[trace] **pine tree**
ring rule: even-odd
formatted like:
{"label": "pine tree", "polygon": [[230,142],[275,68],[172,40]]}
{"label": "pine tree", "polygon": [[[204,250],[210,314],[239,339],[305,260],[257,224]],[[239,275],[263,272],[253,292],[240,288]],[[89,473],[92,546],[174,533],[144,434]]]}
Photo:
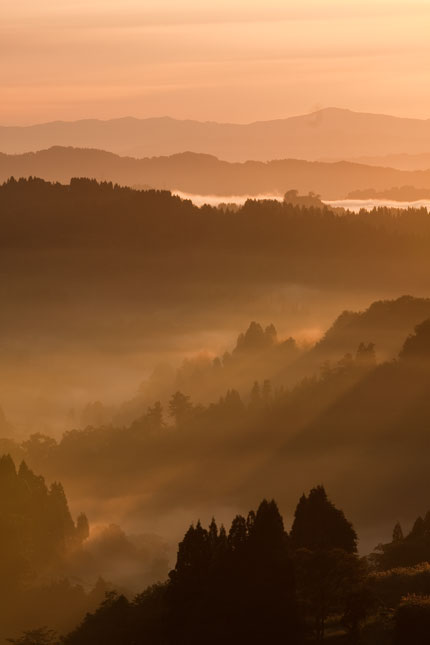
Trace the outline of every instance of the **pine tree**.
{"label": "pine tree", "polygon": [[392,535],[392,541],[394,542],[398,542],[404,539],[402,528],[399,522],[398,521],[394,527]]}
{"label": "pine tree", "polygon": [[168,405],[169,413],[175,420],[176,425],[179,426],[186,422],[189,418],[193,407],[189,396],[185,395],[181,392],[177,391],[171,398]]}
{"label": "pine tree", "polygon": [[152,429],[157,431],[162,429],[163,425],[163,409],[160,401],[156,401],[152,407],[150,406],[147,411],[146,416],[151,428]]}
{"label": "pine tree", "polygon": [[87,539],[88,539],[90,533],[89,524],[87,516],[82,512],[77,518],[76,523],[76,535],[79,543],[81,543]]}

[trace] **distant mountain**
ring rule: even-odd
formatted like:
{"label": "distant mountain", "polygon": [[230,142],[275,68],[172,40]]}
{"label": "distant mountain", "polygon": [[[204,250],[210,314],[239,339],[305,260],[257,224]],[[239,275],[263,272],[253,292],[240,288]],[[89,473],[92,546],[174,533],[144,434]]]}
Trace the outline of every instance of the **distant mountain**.
{"label": "distant mountain", "polygon": [[413,202],[423,200],[430,200],[430,189],[421,189],[410,186],[405,186],[401,187],[397,187],[382,191],[375,191],[374,189],[362,190],[356,190],[349,193],[348,198],[362,200],[362,199],[379,200],[392,200],[398,202]]}
{"label": "distant mountain", "polygon": [[55,145],[98,148],[124,155],[140,157],[166,155],[189,151],[214,155],[222,159],[233,161],[244,161],[250,159],[265,161],[274,159],[295,158],[313,160],[321,158],[339,160],[361,157],[405,153],[412,155],[430,153],[430,120],[407,119],[383,115],[360,113],[334,108],[328,108],[306,115],[242,125],[238,124],[176,120],[168,117],[146,119],[126,118],[103,121],[99,120],[82,120],[74,122],[54,122],[23,127],[13,126],[0,128],[0,151],[7,153],[19,153],[44,149]]}
{"label": "distant mountain", "polygon": [[401,170],[415,171],[416,170],[426,170],[430,168],[430,153],[414,154],[404,154],[391,154],[382,156],[368,157],[365,156],[352,159],[350,161],[367,165],[395,168]]}
{"label": "distant mountain", "polygon": [[185,153],[170,156],[139,159],[123,157],[101,150],[54,147],[40,152],[17,155],[0,154],[0,181],[4,181],[11,176],[18,177],[36,176],[46,180],[67,183],[74,177],[90,177],[100,181],[105,180],[129,186],[150,187],[203,195],[283,195],[288,189],[297,189],[301,194],[313,191],[326,199],[343,199],[352,191],[372,189],[379,192],[406,185],[422,190],[430,190],[430,171],[407,172],[385,168],[379,168],[346,162],[330,163],[289,159],[269,162],[249,161],[245,163],[228,163],[209,155]]}

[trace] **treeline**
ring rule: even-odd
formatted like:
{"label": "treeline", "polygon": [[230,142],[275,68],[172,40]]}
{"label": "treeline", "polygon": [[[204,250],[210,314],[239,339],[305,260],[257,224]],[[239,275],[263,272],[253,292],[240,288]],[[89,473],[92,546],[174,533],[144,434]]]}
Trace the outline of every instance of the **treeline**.
{"label": "treeline", "polygon": [[255,512],[235,517],[228,532],[213,520],[207,530],[198,522],[190,527],[179,546],[176,564],[167,582],[148,589],[130,602],[124,596],[110,595],[96,613],[87,616],[81,625],[63,641],[68,645],[91,645],[95,642],[126,645],[137,642],[190,644],[194,643],[277,642],[301,643],[306,634],[312,635],[317,642],[323,641],[327,619],[335,614],[351,637],[355,637],[371,605],[365,577],[365,567],[356,554],[357,535],[345,516],[328,499],[323,487],[319,486],[300,499],[290,533],[285,532],[283,520],[275,502],[264,500]]}
{"label": "treeline", "polygon": [[329,208],[309,207],[267,200],[259,201],[250,200],[235,212],[204,206],[199,208],[164,191],[139,191],[86,179],[73,179],[69,186],[50,184],[38,179],[11,180],[0,186],[0,199],[2,232],[0,244],[4,250],[73,250],[80,249],[83,254],[74,268],[78,273],[90,267],[95,271],[95,259],[101,252],[113,254],[105,260],[104,271],[111,272],[116,258],[129,255],[125,265],[140,271],[151,262],[151,280],[156,284],[175,266],[176,280],[194,275],[196,268],[217,280],[256,281],[279,279],[318,284],[359,279],[362,286],[370,280],[375,283],[380,270],[389,264],[399,280],[406,270],[408,279],[413,276],[421,285],[425,279],[421,270],[429,263],[427,251],[430,232],[430,219],[426,210],[394,211],[387,209],[376,209],[369,213],[336,215]]}
{"label": "treeline", "polygon": [[[217,400],[207,405],[202,405],[180,390],[172,393],[164,407],[158,400],[144,409],[135,409],[137,417],[126,426],[109,423],[97,425],[97,419],[103,418],[104,410],[101,402],[86,407],[86,417],[94,423],[80,429],[76,428],[66,431],[59,441],[43,433],[36,433],[20,443],[10,439],[2,439],[0,447],[14,455],[16,459],[26,459],[34,468],[43,468],[49,477],[61,477],[76,495],[85,495],[85,490],[90,486],[104,496],[112,493],[127,496],[130,487],[138,486],[141,492],[152,489],[152,475],[159,469],[169,468],[180,462],[185,470],[178,473],[173,486],[179,491],[183,486],[189,504],[198,495],[206,495],[214,483],[204,478],[196,488],[205,460],[215,460],[229,465],[232,479],[216,482],[219,498],[227,500],[237,494],[236,488],[241,480],[234,475],[240,464],[255,460],[258,454],[269,455],[291,439],[365,377],[376,366],[373,348],[362,343],[353,356],[349,354],[339,361],[323,364],[320,374],[303,379],[296,386],[289,388],[274,386],[270,379],[256,380],[243,396],[232,387]],[[163,479],[159,489],[151,492],[155,500],[159,494],[171,505],[177,498],[177,492],[163,490]],[[246,352],[243,341],[239,342],[240,352]],[[150,475],[146,478],[141,476],[146,470]],[[214,366],[215,371],[222,370],[222,366]]]}
{"label": "treeline", "polygon": [[[237,338],[236,344],[229,350],[215,357],[206,354],[193,356],[185,359],[178,369],[158,368],[140,385],[137,394],[119,405],[114,406],[98,401],[90,402],[80,410],[74,410],[69,422],[77,427],[109,425],[126,426],[143,415],[147,407],[157,400],[166,402],[174,391],[186,392],[197,404],[207,404],[215,401],[226,394],[226,388],[237,391],[245,402],[249,400],[250,388],[256,380],[264,391],[268,389],[274,394],[292,388],[304,378],[325,370],[328,364],[348,355],[354,356],[361,345],[373,348],[373,361],[391,360],[397,356],[406,337],[415,326],[430,316],[430,299],[403,296],[394,300],[376,301],[366,310],[360,312],[344,311],[314,346],[301,346],[293,337],[279,338],[274,324],[264,326],[254,321]],[[360,352],[360,359],[366,359],[365,352]]]}
{"label": "treeline", "polygon": [[418,516],[414,522],[410,531],[404,535],[400,521],[394,527],[391,542],[379,545],[376,552],[373,557],[379,569],[392,569],[400,567],[409,567],[417,565],[423,562],[430,562],[430,510],[423,516]]}
{"label": "treeline", "polygon": [[85,613],[98,605],[105,594],[111,587],[101,579],[88,590],[78,583],[67,578],[64,572],[64,564],[72,554],[79,553],[89,534],[89,524],[86,515],[82,513],[73,521],[62,485],[56,481],[48,488],[43,477],[35,474],[23,461],[17,470],[15,464],[9,455],[2,455],[0,459],[0,640],[13,633],[43,621],[62,629],[71,628]]}
{"label": "treeline", "polygon": [[[0,519],[1,551],[8,551],[8,565],[15,568],[14,582],[19,582],[30,570],[39,571],[72,549],[77,547],[88,537],[89,531],[88,520],[84,514],[79,515],[75,523],[72,519],[62,485],[56,481],[48,488],[45,483],[43,477],[35,475],[23,461],[17,471],[11,457],[7,455],[0,458]],[[7,577],[3,571],[2,582],[6,581]],[[18,576],[16,566],[20,572]]]}
{"label": "treeline", "polygon": [[[138,490],[147,513],[157,513],[159,508],[174,508],[178,502],[191,508],[204,500],[215,500],[222,505],[247,504],[259,489],[272,490],[284,507],[290,508],[304,473],[311,471],[348,499],[361,527],[388,521],[400,511],[404,519],[424,505],[429,479],[426,457],[429,445],[427,428],[430,421],[428,402],[428,384],[430,376],[430,324],[425,320],[406,341],[398,358],[378,365],[371,343],[360,344],[355,353],[323,365],[319,375],[306,378],[292,388],[275,388],[269,379],[257,380],[244,397],[232,388],[212,404],[202,405],[180,390],[172,393],[166,405],[155,401],[132,422],[124,426],[108,424],[68,430],[59,441],[39,433],[20,443],[3,439],[0,446],[18,459],[25,459],[34,468],[42,469],[52,479],[61,478],[75,497],[86,497],[89,486],[100,500],[113,495],[126,500],[130,490]],[[207,477],[208,467],[225,473],[222,479]],[[292,486],[286,490],[283,484],[286,469]],[[372,494],[380,488],[381,476],[385,482],[381,497]],[[367,477],[361,480],[364,467]]]}
{"label": "treeline", "polygon": [[299,499],[290,531],[286,530],[276,502],[263,500],[256,511],[235,516],[228,531],[213,519],[207,529],[199,522],[190,526],[178,546],[176,563],[167,580],[151,586],[131,599],[118,592],[110,591],[96,610],[88,613],[75,629],[61,637],[47,627],[37,628],[9,641],[17,645],[95,645],[133,645],[142,641],[150,645],[191,644],[286,642],[294,644],[332,642],[371,645],[425,645],[430,637],[430,572],[428,561],[415,568],[381,571],[375,568],[375,561],[357,555],[357,534],[343,512],[330,501],[323,486],[317,486]]}
{"label": "treeline", "polygon": [[430,190],[427,188],[419,188],[408,185],[396,187],[386,190],[378,191],[374,189],[360,190],[355,190],[349,193],[348,198],[353,199],[375,199],[411,202],[430,199]]}

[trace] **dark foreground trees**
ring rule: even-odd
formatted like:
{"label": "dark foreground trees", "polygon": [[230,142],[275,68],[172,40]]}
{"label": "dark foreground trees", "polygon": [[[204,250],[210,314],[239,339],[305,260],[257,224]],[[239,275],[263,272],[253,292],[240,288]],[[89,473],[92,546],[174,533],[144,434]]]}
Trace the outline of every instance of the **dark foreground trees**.
{"label": "dark foreground trees", "polygon": [[301,606],[301,613],[318,643],[324,638],[326,621],[329,616],[335,614],[343,616],[342,621],[352,638],[356,638],[362,621],[370,605],[370,597],[365,584],[365,569],[363,563],[357,556],[357,536],[354,529],[341,510],[336,508],[328,498],[324,488],[320,485],[310,491],[309,496],[303,495],[298,503],[290,536],[293,547],[298,588],[297,593]]}
{"label": "dark foreground trees", "polygon": [[[364,569],[356,554],[356,534],[344,515],[329,501],[323,488],[319,486],[299,502],[291,536],[285,531],[282,517],[275,502],[263,500],[256,512],[250,511],[246,517],[241,515],[235,517],[228,532],[213,520],[207,529],[199,523],[190,526],[178,548],[177,562],[166,583],[151,587],[130,602],[123,595],[109,594],[96,612],[88,615],[80,626],[64,640],[66,645],[130,645],[143,642],[158,645],[182,645],[226,643],[279,643],[298,644],[309,638],[319,640],[323,639],[325,622],[330,614],[341,618],[352,643],[356,637],[361,620],[365,617],[369,602],[364,583]],[[317,540],[311,543],[309,530]],[[325,538],[326,527],[330,539]]]}
{"label": "dark foreground trees", "polygon": [[275,502],[263,500],[256,513],[251,511],[247,517],[237,516],[233,521],[228,535],[212,521],[208,531],[198,523],[196,527],[191,526],[179,547],[177,565],[171,573],[168,594],[172,633],[180,643],[198,643],[210,624],[210,633],[205,634],[204,641],[210,643],[222,642],[229,638],[239,643],[243,638],[246,642],[257,643],[278,638],[295,642],[299,633],[293,564],[283,521]]}
{"label": "dark foreground trees", "polygon": [[430,641],[430,596],[411,595],[404,598],[399,605],[396,611],[395,618],[395,645],[427,645]]}

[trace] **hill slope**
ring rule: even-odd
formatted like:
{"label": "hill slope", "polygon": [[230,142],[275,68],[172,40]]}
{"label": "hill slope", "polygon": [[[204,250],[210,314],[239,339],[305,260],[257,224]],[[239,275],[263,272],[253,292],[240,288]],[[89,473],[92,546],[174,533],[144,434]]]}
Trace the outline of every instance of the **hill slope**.
{"label": "hill slope", "polygon": [[303,193],[314,191],[326,199],[343,199],[352,191],[372,189],[378,191],[390,190],[394,187],[411,186],[422,190],[430,188],[430,170],[410,172],[368,166],[347,162],[329,163],[287,159],[269,162],[249,161],[245,163],[229,163],[208,155],[189,153],[184,153],[171,156],[137,159],[129,157],[120,157],[112,153],[99,150],[55,147],[40,152],[17,155],[0,154],[0,182],[12,176],[19,177],[37,176],[49,181],[69,182],[71,178],[84,176],[103,181],[112,181],[123,185],[142,186],[203,195],[248,195],[275,194],[282,195],[289,189],[296,189]]}

